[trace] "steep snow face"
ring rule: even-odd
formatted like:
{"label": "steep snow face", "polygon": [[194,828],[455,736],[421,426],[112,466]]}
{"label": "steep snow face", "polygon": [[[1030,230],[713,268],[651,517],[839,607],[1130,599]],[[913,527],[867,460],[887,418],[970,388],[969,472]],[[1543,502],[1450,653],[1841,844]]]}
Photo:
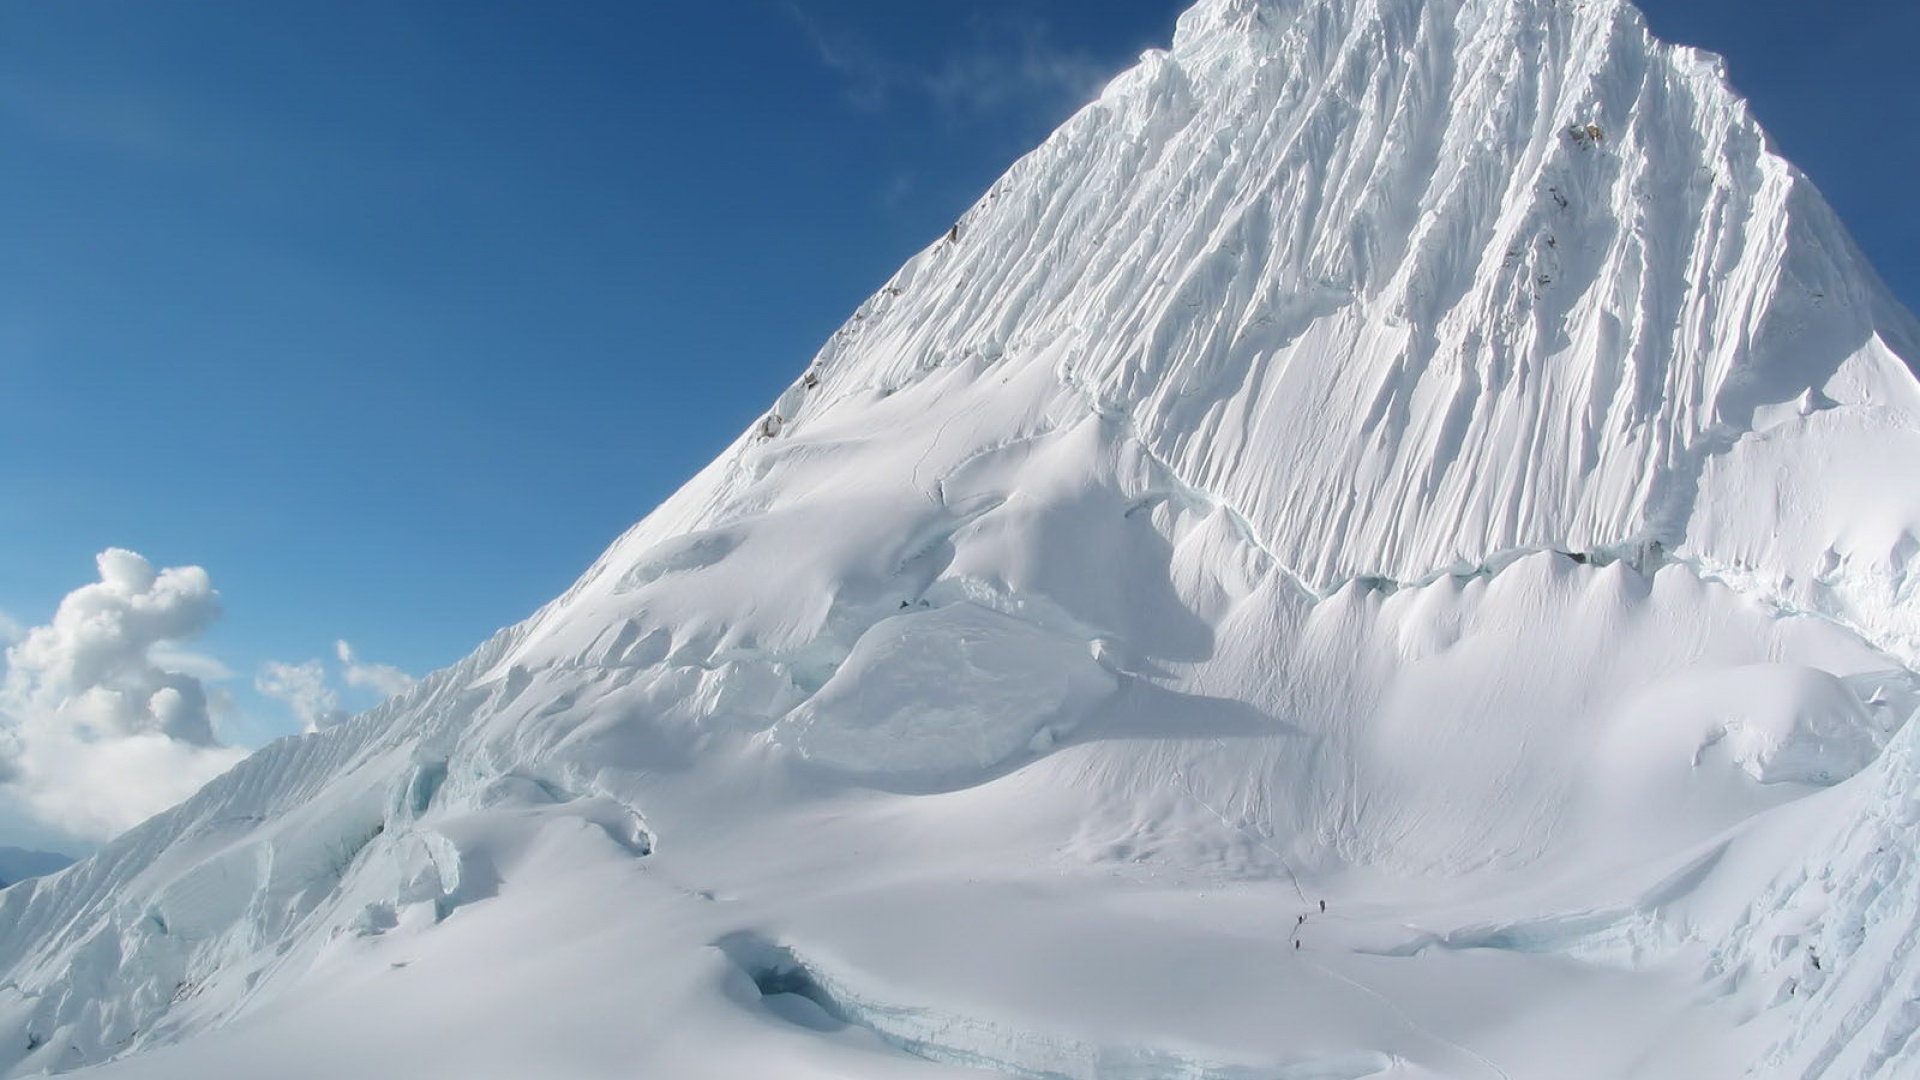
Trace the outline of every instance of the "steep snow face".
{"label": "steep snow face", "polygon": [[[1172,54],[1151,56],[1000,183],[961,224],[959,243],[937,247],[899,275],[821,358],[826,393],[789,420],[831,416],[843,392],[897,389],[941,365],[976,357],[996,370],[1043,363],[1102,413],[1120,420],[1179,477],[1239,510],[1275,556],[1321,590],[1360,573],[1412,579],[1502,550],[1553,545],[1573,551],[1654,539],[1674,548],[1690,538],[1709,464],[1746,435],[1839,405],[1887,411],[1908,430],[1918,401],[1893,342],[1911,336],[1809,184],[1773,154],[1711,57],[1654,46],[1633,9],[1618,3],[1329,2],[1202,6],[1185,19]],[[1744,557],[1716,532],[1701,555],[1720,562]]]}
{"label": "steep snow face", "polygon": [[[761,421],[540,613],[371,715],[267,750],[78,868],[0,894],[0,1073],[113,1064],[110,1076],[359,1074],[936,1076],[973,1068],[1036,1077],[1818,1076],[1903,1067],[1916,912],[1855,881],[1901,882],[1920,649],[1920,400],[1912,330],[1807,182],[1775,156],[1710,57],[1653,43],[1632,8],[1602,0],[1207,0],[1183,18],[1172,50],[1146,55],[862,306]],[[1827,941],[1797,911],[1856,928]]]}
{"label": "steep snow face", "polygon": [[[1919,645],[1906,572],[1920,534],[1920,500],[1891,464],[1909,462],[1920,403],[1908,365],[1916,336],[1809,183],[1774,154],[1711,56],[1652,43],[1636,11],[1622,3],[1328,1],[1200,5],[1184,19],[1172,52],[1150,55],[986,194],[948,241],[917,257],[853,316],[762,429],[811,442],[869,431],[881,398],[951,376],[1014,381],[1054,400],[1050,421],[1091,412],[1108,419],[1177,481],[1233,511],[1271,557],[1319,594],[1357,576],[1416,581],[1518,550],[1619,551],[1654,542],[1794,607],[1838,611],[1910,653]],[[938,501],[940,456],[951,447],[1031,436],[1034,426],[999,414],[947,432],[914,480]],[[632,538],[637,547],[675,528],[665,522]]]}

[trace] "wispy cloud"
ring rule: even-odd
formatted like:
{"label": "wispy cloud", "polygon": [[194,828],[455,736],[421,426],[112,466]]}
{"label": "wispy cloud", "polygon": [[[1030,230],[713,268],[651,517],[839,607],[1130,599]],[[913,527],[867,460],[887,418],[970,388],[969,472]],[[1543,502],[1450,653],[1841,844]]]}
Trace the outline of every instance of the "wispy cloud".
{"label": "wispy cloud", "polygon": [[1089,101],[1115,73],[1112,65],[1102,63],[1083,51],[1060,48],[1053,42],[1047,24],[1031,17],[976,18],[972,46],[948,55],[940,69],[922,77],[922,86],[939,107],[951,114],[979,118],[1026,106],[1060,110]]}
{"label": "wispy cloud", "polygon": [[348,716],[340,706],[338,693],[328,685],[328,676],[321,661],[316,659],[297,664],[268,660],[255,677],[255,689],[263,695],[287,705],[302,725],[304,731],[311,732],[338,724]]}
{"label": "wispy cloud", "polygon": [[896,211],[906,204],[917,189],[917,181],[911,173],[899,172],[891,176],[879,195],[880,206],[887,211]]}
{"label": "wispy cloud", "polygon": [[852,29],[830,23],[804,8],[799,0],[786,0],[785,6],[822,65],[841,76],[849,102],[863,111],[877,112],[905,98],[929,105],[952,120],[983,120],[1018,111],[1058,112],[1091,99],[1119,65],[1102,61],[1085,51],[1058,46],[1046,22],[1032,16],[1008,13],[973,17],[957,42],[932,64],[911,62],[885,54]]}
{"label": "wispy cloud", "polygon": [[94,84],[76,86],[49,79],[29,79],[16,71],[0,77],[0,120],[14,124],[36,138],[152,164],[179,164],[208,151],[215,141],[208,130],[196,129],[195,110],[154,91],[154,87],[109,86]]}
{"label": "wispy cloud", "polygon": [[384,698],[402,694],[414,685],[415,679],[392,665],[364,662],[359,659],[354,648],[346,641],[340,639],[336,644],[336,656],[343,668],[343,678],[349,687],[373,690]]}
{"label": "wispy cloud", "polygon": [[795,0],[786,0],[785,8],[804,34],[820,62],[843,78],[849,102],[863,111],[876,112],[885,106],[902,73],[857,36],[830,26],[807,11]]}
{"label": "wispy cloud", "polygon": [[363,661],[351,644],[341,639],[335,643],[336,678],[321,659],[312,659],[296,664],[270,660],[262,666],[255,679],[255,689],[263,695],[286,704],[308,733],[338,724],[351,715],[342,705],[341,684],[350,689],[370,691],[382,699],[403,693],[412,687],[416,680],[394,666]]}

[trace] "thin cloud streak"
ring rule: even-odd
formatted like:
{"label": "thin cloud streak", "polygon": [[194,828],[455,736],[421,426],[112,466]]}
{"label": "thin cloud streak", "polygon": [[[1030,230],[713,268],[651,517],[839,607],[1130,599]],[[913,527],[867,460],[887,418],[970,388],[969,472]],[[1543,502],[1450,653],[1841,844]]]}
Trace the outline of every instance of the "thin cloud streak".
{"label": "thin cloud streak", "polygon": [[923,89],[945,113],[979,119],[1024,106],[1051,109],[1071,108],[1092,99],[1116,73],[1116,66],[1102,63],[1082,51],[1057,47],[1051,40],[1047,25],[1037,19],[1011,18],[975,20],[976,43],[968,49],[949,55],[940,69],[920,79]]}
{"label": "thin cloud streak", "polygon": [[784,5],[823,67],[841,76],[849,103],[863,112],[879,112],[904,97],[922,102],[953,121],[984,121],[1013,111],[1057,112],[1089,101],[1123,65],[1100,61],[1084,51],[1056,46],[1047,23],[1032,17],[1006,15],[970,19],[966,44],[950,51],[931,69],[883,56],[855,33],[830,25],[802,7],[798,0],[787,0]]}
{"label": "thin cloud streak", "polygon": [[806,37],[813,51],[823,66],[841,75],[850,104],[864,112],[878,112],[885,108],[892,89],[901,81],[902,71],[871,50],[857,38],[832,30],[801,7],[797,0],[786,0],[784,6]]}

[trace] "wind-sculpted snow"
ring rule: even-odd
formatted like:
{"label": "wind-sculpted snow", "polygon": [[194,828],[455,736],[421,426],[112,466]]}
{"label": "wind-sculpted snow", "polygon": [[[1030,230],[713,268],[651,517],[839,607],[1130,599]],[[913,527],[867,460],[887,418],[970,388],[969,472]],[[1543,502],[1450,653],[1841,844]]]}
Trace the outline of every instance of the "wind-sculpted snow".
{"label": "wind-sculpted snow", "polygon": [[1215,1077],[1896,1077],[1913,1068],[1912,747],[1920,690],[1920,403],[1913,330],[1808,183],[1774,154],[1712,57],[1651,42],[1632,8],[1606,0],[1207,0],[1184,17],[1171,50],[1147,54],[860,307],[760,422],[541,612],[401,698],[340,728],[277,744],[80,866],[0,893],[0,1075],[115,1062],[104,1075],[962,1076]]}
{"label": "wind-sculpted snow", "polygon": [[1623,4],[1339,2],[1205,7],[1188,17],[1172,55],[1153,55],[1016,169],[962,222],[959,242],[935,247],[902,272],[822,356],[823,400],[786,417],[785,433],[950,363],[1050,367],[1099,411],[1126,418],[1182,478],[1239,509],[1281,559],[1315,581],[1367,572],[1402,577],[1502,548],[1554,543],[1572,551],[1639,538],[1685,541],[1708,461],[1794,402],[1899,411],[1910,430],[1916,395],[1888,342],[1912,335],[1807,182],[1773,155],[1711,57],[1651,47],[1637,14]]}

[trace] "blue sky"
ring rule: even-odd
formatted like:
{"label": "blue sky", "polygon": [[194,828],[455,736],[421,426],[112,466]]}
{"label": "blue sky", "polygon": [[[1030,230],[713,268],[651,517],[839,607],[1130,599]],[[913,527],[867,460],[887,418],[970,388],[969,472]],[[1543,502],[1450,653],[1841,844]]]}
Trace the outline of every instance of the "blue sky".
{"label": "blue sky", "polygon": [[[249,745],[298,727],[289,710],[251,689],[263,663],[332,660],[335,640],[416,675],[447,663],[562,590],[608,542],[724,447],[804,365],[832,329],[908,255],[936,237],[995,176],[1143,48],[1166,43],[1180,4],[1156,0],[995,0],[991,2],[484,0],[0,0],[0,546],[0,611],[26,626],[46,622],[62,595],[94,578],[94,553],[120,545],[165,566],[205,566],[225,610],[197,647],[232,671],[227,736]],[[1719,50],[1784,151],[1816,178],[1900,296],[1920,301],[1920,217],[1909,194],[1920,151],[1901,128],[1920,102],[1905,44],[1920,36],[1920,5],[1854,0],[1649,0],[1642,7],[1661,36]],[[338,687],[347,706],[371,701],[367,691]]]}

